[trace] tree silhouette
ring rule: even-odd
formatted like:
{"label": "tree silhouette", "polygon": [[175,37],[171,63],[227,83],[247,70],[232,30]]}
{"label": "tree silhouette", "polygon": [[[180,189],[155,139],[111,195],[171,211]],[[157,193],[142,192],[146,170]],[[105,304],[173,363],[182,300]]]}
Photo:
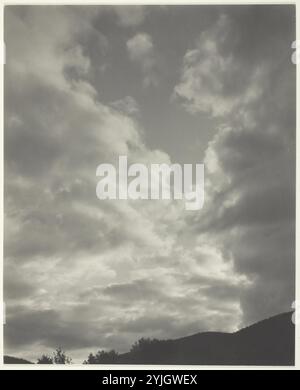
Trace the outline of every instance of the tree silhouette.
{"label": "tree silhouette", "polygon": [[132,345],[130,352],[137,353],[141,353],[153,350],[161,341],[160,341],[156,339],[144,338],[142,338],[140,339]]}
{"label": "tree silhouette", "polygon": [[37,364],[71,364],[72,360],[71,358],[67,356],[65,352],[59,347],[53,353],[53,357],[44,354],[37,360]]}
{"label": "tree silhouette", "polygon": [[71,364],[72,360],[71,358],[67,356],[65,352],[60,348],[57,348],[54,354],[54,363],[57,364]]}
{"label": "tree silhouette", "polygon": [[47,355],[43,354],[39,359],[38,357],[37,364],[53,364],[53,358]]}
{"label": "tree silhouette", "polygon": [[107,351],[101,350],[94,355],[91,353],[89,354],[88,359],[83,362],[83,364],[108,364],[117,363],[117,361],[119,354],[114,350]]}

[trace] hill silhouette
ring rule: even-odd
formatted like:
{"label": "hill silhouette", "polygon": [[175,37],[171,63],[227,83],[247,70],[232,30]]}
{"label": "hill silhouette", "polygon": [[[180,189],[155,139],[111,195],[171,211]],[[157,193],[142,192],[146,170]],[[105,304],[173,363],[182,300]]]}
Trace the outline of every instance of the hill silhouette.
{"label": "hill silhouette", "polygon": [[262,321],[233,333],[207,332],[185,337],[179,339],[154,342],[147,345],[139,350],[119,355],[118,363],[129,364],[177,364],[182,365],[186,364],[211,365],[278,365],[287,366],[295,364],[295,327],[291,320],[292,313],[284,313]]}
{"label": "hill silhouette", "polygon": [[4,364],[33,364],[33,363],[27,360],[20,358],[8,356],[5,355],[4,358]]}
{"label": "hill silhouette", "polygon": [[[209,332],[200,333],[178,339],[168,340],[158,340],[142,339],[133,345],[130,352],[121,354],[105,352],[100,353],[100,361],[90,359],[86,364],[132,364],[181,365],[237,365],[290,366],[295,364],[295,327],[292,321],[292,312],[287,312],[264,320],[233,333]],[[4,363],[11,364],[25,364],[32,363],[25,360],[4,355]]]}

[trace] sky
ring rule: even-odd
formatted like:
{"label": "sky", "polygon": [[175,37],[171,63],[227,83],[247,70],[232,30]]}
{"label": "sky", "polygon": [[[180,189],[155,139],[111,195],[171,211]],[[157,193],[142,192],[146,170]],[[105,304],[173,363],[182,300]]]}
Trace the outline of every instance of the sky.
{"label": "sky", "polygon": [[[113,349],[124,353],[140,337],[169,339],[209,330],[229,332],[290,309],[294,300],[295,280],[295,168],[296,78],[291,46],[295,38],[295,6],[200,6],[5,6],[5,25],[6,61],[4,78],[5,116],[4,150],[5,170],[4,296],[6,308],[4,335],[5,354],[34,360],[60,346],[79,363],[100,349]],[[182,202],[171,200],[99,200],[96,196],[96,168],[101,163],[116,163],[120,155],[127,155],[130,163],[205,163],[205,201],[202,210],[187,211]]]}

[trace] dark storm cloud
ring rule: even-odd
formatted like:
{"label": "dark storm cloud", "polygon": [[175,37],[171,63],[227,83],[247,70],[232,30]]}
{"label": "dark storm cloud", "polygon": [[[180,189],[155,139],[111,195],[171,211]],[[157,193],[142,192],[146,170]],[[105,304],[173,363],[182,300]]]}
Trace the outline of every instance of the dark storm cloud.
{"label": "dark storm cloud", "polygon": [[19,299],[19,300],[24,298],[29,297],[35,293],[36,287],[29,283],[29,281],[25,278],[20,277],[17,272],[9,271],[9,269],[5,269],[4,292],[3,291],[4,297],[4,301],[8,301],[12,299]]}
{"label": "dark storm cloud", "polygon": [[[281,311],[288,310],[294,300],[295,228],[295,68],[291,61],[290,45],[295,38],[294,7],[250,7],[230,11],[227,7],[217,23],[201,35],[195,50],[186,55],[181,82],[174,90],[184,100],[184,104],[192,113],[207,112],[220,119],[221,126],[209,145],[206,154],[207,177],[210,183],[209,198],[203,215],[198,219],[197,228],[204,234],[214,235],[217,242],[231,254],[237,271],[247,276],[254,284],[240,293],[245,323],[253,322]],[[201,60],[203,52],[211,55]]]}
{"label": "dark storm cloud", "polygon": [[[214,116],[222,116],[229,113],[238,106],[248,105],[255,100],[255,94],[265,92],[270,94],[273,81],[273,71],[278,77],[278,72],[281,66],[286,70],[294,68],[290,58],[290,46],[295,37],[294,6],[273,7],[247,6],[245,7],[233,7],[220,12],[218,20],[199,35],[194,48],[186,52],[181,82],[175,88],[175,97],[179,97],[189,111],[196,112],[210,112]],[[268,75],[263,74],[265,69]]]}
{"label": "dark storm cloud", "polygon": [[99,333],[93,333],[86,328],[86,324],[76,319],[71,323],[65,321],[56,310],[32,311],[27,309],[23,311],[19,306],[19,312],[10,317],[8,317],[4,328],[6,344],[8,348],[18,346],[29,345],[33,343],[38,343],[46,347],[50,347],[54,349],[59,346],[65,349],[75,349],[85,347],[90,347],[95,345],[99,339]]}

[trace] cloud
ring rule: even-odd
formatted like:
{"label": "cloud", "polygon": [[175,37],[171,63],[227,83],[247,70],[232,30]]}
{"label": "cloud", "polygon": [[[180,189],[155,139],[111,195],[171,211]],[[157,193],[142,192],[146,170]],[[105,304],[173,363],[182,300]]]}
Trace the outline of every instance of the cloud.
{"label": "cloud", "polygon": [[152,53],[153,51],[153,47],[152,38],[147,34],[143,33],[139,33],[127,41],[127,47],[130,57],[133,61],[138,61],[145,62],[149,61],[149,57]]}
{"label": "cloud", "polygon": [[[145,144],[142,128],[131,114],[136,111],[137,105],[131,97],[110,105],[101,100],[98,90],[90,81],[91,62],[84,44],[89,38],[94,42],[93,22],[98,13],[59,7],[5,7],[7,56],[5,83],[5,287],[5,297],[8,313],[5,328],[5,352],[32,359],[60,345],[73,351],[81,362],[93,348],[113,348],[126,351],[134,341],[147,333],[141,328],[148,321],[148,334],[165,338],[178,336],[207,327],[235,329],[240,320],[241,314],[238,299],[221,307],[221,303],[207,301],[205,291],[199,293],[199,286],[191,286],[187,281],[189,275],[203,275],[206,256],[214,257],[214,252],[195,250],[197,235],[189,229],[183,204],[177,202],[107,201],[99,202],[96,196],[96,167],[102,162],[117,163],[119,155],[128,155],[129,162],[158,163],[171,163],[170,157],[163,151],[149,149]],[[127,43],[132,59],[142,67],[145,79],[152,71],[154,51],[151,37],[139,34]],[[208,279],[219,269],[223,283],[230,282],[242,283],[230,264],[221,267],[222,258],[218,255],[209,268]],[[47,33],[54,22],[56,27],[52,34]],[[175,324],[168,327],[168,319]]]}
{"label": "cloud", "polygon": [[126,43],[129,56],[132,61],[137,63],[141,68],[144,78],[143,82],[145,86],[156,85],[157,83],[155,71],[156,60],[155,57],[154,47],[151,36],[145,33],[138,33],[127,41]]}
{"label": "cloud", "polygon": [[182,74],[180,83],[174,89],[174,93],[173,98],[178,99],[185,107],[191,113],[203,112],[208,113],[215,117],[218,117],[230,114],[238,106],[246,105],[250,103],[262,94],[261,85],[264,75],[263,67],[256,67],[251,70],[247,65],[240,67],[232,53],[229,49],[226,53],[221,51],[221,46],[226,41],[232,38],[229,32],[231,26],[228,16],[222,14],[216,24],[209,29],[201,33],[200,38],[198,39],[196,48],[187,52],[184,57]]}
{"label": "cloud", "polygon": [[[108,40],[102,33],[100,40],[93,26],[99,14],[89,7],[9,7],[5,9],[5,39],[7,47],[7,60],[5,78],[5,296],[8,322],[5,326],[5,353],[32,359],[60,345],[70,350],[80,363],[89,353],[105,347],[125,351],[140,337],[174,338],[203,330],[233,331],[242,323],[248,323],[288,309],[294,294],[294,244],[295,70],[285,49],[293,39],[292,14],[284,8],[242,7],[230,16],[228,12],[198,38],[193,48],[186,53],[181,77],[175,90],[189,112],[209,115],[218,121],[218,128],[206,151],[206,207],[199,213],[188,214],[181,203],[169,201],[99,201],[96,196],[96,167],[103,162],[117,163],[119,155],[127,155],[129,162],[171,163],[170,155],[161,150],[151,150],[145,143],[144,130],[136,119],[140,102],[129,96],[107,103],[101,96],[101,82],[92,78],[90,45],[96,41],[105,52]],[[141,70],[145,85],[155,84],[157,54],[150,34],[138,33],[126,42],[129,57]],[[56,28],[49,34],[54,22]]]}
{"label": "cloud", "polygon": [[[241,291],[241,302],[245,325],[289,309],[294,299],[295,254],[294,250],[295,238],[295,70],[290,60],[290,54],[286,49],[294,38],[295,31],[290,22],[293,17],[293,8],[284,8],[283,13],[277,8],[263,8],[261,14],[255,6],[242,11],[221,15],[217,23],[201,34],[195,48],[185,54],[180,83],[174,89],[175,96],[179,98],[186,110],[194,114],[206,113],[219,120],[218,130],[210,142],[205,154],[206,178],[206,204],[201,217],[193,219],[194,227],[199,232],[201,241],[211,239],[223,253],[224,259],[231,258],[236,271],[247,278],[251,286]],[[250,22],[255,19],[260,27],[259,33],[251,28]],[[278,33],[276,22],[282,17],[283,28]]]}
{"label": "cloud", "polygon": [[15,346],[29,345],[36,343],[38,348],[46,351],[57,348],[57,344],[64,349],[76,349],[85,346],[94,346],[99,335],[95,333],[95,329],[90,330],[86,329],[86,325],[79,319],[73,318],[72,325],[67,321],[55,310],[41,310],[37,311],[23,310],[20,306],[17,314],[7,317],[7,325],[5,329],[5,336],[8,343]]}

